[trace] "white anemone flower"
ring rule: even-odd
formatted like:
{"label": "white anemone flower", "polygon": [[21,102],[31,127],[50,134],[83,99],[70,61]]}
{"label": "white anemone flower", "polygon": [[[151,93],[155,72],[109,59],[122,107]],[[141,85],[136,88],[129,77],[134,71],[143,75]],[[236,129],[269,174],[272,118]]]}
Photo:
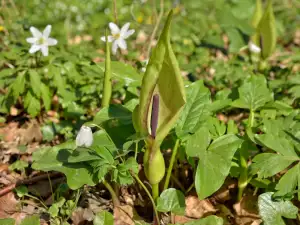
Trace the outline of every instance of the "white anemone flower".
{"label": "white anemone flower", "polygon": [[43,32],[41,32],[36,28],[32,26],[31,28],[30,26],[30,30],[33,36],[34,37],[27,38],[26,41],[32,45],[29,51],[29,53],[33,54],[34,53],[40,50],[42,52],[43,56],[48,56],[48,46],[53,46],[57,44],[57,40],[49,37],[51,30],[51,25],[47,25]]}
{"label": "white anemone flower", "polygon": [[254,53],[260,53],[261,52],[261,48],[256,45],[252,42],[250,41],[248,45],[250,51]]}
{"label": "white anemone flower", "polygon": [[[112,45],[112,53],[115,54],[116,54],[118,48],[120,48],[124,50],[127,49],[127,45],[125,39],[126,39],[136,31],[134,29],[128,30],[130,25],[130,23],[128,23],[124,24],[122,28],[120,30],[119,27],[114,23],[110,22],[109,25],[110,30],[112,35],[109,35],[108,38],[108,42],[113,42]],[[102,39],[101,40],[105,42],[106,41],[106,37],[104,36],[100,38]]]}
{"label": "white anemone flower", "polygon": [[79,146],[90,147],[92,145],[93,141],[93,136],[91,128],[83,125],[80,129],[77,135],[76,140],[76,146],[79,147]]}

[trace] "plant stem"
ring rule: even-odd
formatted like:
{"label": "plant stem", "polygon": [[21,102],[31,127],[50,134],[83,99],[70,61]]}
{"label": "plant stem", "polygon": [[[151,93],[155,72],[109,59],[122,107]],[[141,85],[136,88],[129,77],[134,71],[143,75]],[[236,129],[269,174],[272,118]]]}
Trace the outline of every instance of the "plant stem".
{"label": "plant stem", "polygon": [[167,189],[169,185],[170,178],[172,173],[173,166],[177,155],[179,143],[179,139],[177,139],[174,146],[172,153],[170,162],[167,173],[165,181],[163,190]]}
{"label": "plant stem", "polygon": [[105,180],[103,180],[102,184],[103,182],[103,184],[107,189],[110,193],[111,195],[114,206],[115,207],[120,205],[120,202],[117,196],[117,195],[110,184]]}
{"label": "plant stem", "polygon": [[160,225],[158,214],[156,207],[155,202],[147,188],[139,178],[137,175],[132,172],[131,173],[132,175],[142,187],[145,191],[149,198],[153,206],[154,211],[156,216],[156,220],[158,221],[158,225]]}
{"label": "plant stem", "polygon": [[103,90],[102,103],[102,107],[108,107],[110,102],[112,90],[111,77],[111,65],[110,52],[110,48],[108,40],[108,33],[107,28],[105,33],[106,39],[106,53],[105,68],[104,79]]}
{"label": "plant stem", "polygon": [[152,187],[152,196],[155,202],[156,200],[159,196],[159,183],[155,184],[153,184]]}
{"label": "plant stem", "polygon": [[149,58],[150,53],[152,44],[152,40],[153,41],[155,37],[161,20],[164,12],[164,0],[160,0],[160,12],[157,18],[155,26],[151,35],[147,51],[147,58]]}
{"label": "plant stem", "polygon": [[116,0],[113,0],[113,7],[114,15],[115,23],[118,24],[117,8],[117,5]]}

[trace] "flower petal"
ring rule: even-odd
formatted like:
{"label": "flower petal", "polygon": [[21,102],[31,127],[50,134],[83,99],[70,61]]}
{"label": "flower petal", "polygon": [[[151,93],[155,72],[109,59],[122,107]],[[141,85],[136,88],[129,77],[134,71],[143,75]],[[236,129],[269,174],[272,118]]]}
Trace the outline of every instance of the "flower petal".
{"label": "flower petal", "polygon": [[109,29],[110,27],[111,32],[113,35],[121,32],[120,31],[120,30],[118,26],[114,23],[110,22],[109,25]]}
{"label": "flower petal", "polygon": [[30,49],[29,48],[29,53],[31,53],[31,54],[36,52],[40,50],[42,48],[38,45],[34,45],[36,44],[32,45]]}
{"label": "flower petal", "polygon": [[48,38],[50,34],[52,27],[51,25],[47,25],[43,32],[43,36],[44,38]]}
{"label": "flower petal", "polygon": [[261,48],[254,44],[255,43],[249,42],[249,50],[254,53],[260,53],[261,52]]}
{"label": "flower petal", "polygon": [[26,38],[26,41],[31,44],[35,44],[36,43],[38,39],[34,37],[29,37],[31,38]]}
{"label": "flower petal", "polygon": [[117,42],[119,47],[124,50],[127,49],[127,45],[124,39],[118,39]]}
{"label": "flower petal", "polygon": [[56,39],[52,38],[48,38],[47,40],[48,46],[52,46],[57,44],[58,42]]}
{"label": "flower petal", "polygon": [[125,23],[121,29],[120,34],[122,37],[126,32],[127,34],[128,28],[129,30],[130,23],[128,22],[129,23]]}
{"label": "flower petal", "polygon": [[46,45],[42,45],[41,47],[41,51],[43,55],[44,56],[48,56],[48,46]]}
{"label": "flower petal", "polygon": [[113,42],[112,47],[112,53],[115,55],[117,51],[118,47],[118,41],[117,40]]}
{"label": "flower petal", "polygon": [[132,29],[128,31],[124,34],[123,34],[122,38],[126,39],[127,38],[135,32],[135,31],[136,30]]}
{"label": "flower petal", "polygon": [[[114,40],[113,36],[108,36],[108,42],[112,42]],[[106,38],[107,37],[103,36],[101,38],[102,41],[106,42]]]}
{"label": "flower petal", "polygon": [[32,26],[31,28],[30,26],[30,30],[33,36],[34,37],[38,39],[42,37],[42,33],[36,28]]}
{"label": "flower petal", "polygon": [[76,146],[81,146],[90,147],[92,145],[93,141],[93,136],[91,128],[86,126],[82,126],[80,129],[80,130],[76,138]]}

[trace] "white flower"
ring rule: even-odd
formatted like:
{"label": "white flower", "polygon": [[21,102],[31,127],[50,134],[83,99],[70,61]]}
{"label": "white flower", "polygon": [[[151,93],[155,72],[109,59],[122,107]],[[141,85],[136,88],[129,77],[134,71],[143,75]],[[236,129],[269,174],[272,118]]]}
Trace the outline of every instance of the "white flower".
{"label": "white flower", "polygon": [[31,54],[36,52],[40,50],[42,52],[43,56],[48,56],[48,46],[52,46],[57,44],[57,40],[53,38],[49,38],[49,37],[51,30],[51,25],[47,25],[43,32],[41,33],[38,29],[34,27],[30,27],[30,30],[33,36],[34,37],[27,38],[26,41],[32,45],[29,51]]}
{"label": "white flower", "polygon": [[254,53],[260,53],[261,52],[261,48],[256,45],[252,42],[250,41],[248,45],[250,51]]}
{"label": "white flower", "polygon": [[[120,30],[119,27],[114,23],[110,22],[109,25],[110,30],[112,35],[109,35],[108,38],[108,42],[113,42],[112,46],[112,50],[113,54],[116,54],[118,48],[125,49],[127,49],[127,45],[125,41],[125,39],[126,39],[136,31],[132,29],[130,30],[128,30],[130,25],[130,23],[126,23]],[[102,39],[101,40],[105,42],[106,41],[106,37],[104,36],[100,38]]]}
{"label": "white flower", "polygon": [[79,133],[77,134],[76,141],[76,145],[77,147],[80,146],[90,147],[92,145],[93,141],[93,136],[91,128],[83,125],[80,129]]}

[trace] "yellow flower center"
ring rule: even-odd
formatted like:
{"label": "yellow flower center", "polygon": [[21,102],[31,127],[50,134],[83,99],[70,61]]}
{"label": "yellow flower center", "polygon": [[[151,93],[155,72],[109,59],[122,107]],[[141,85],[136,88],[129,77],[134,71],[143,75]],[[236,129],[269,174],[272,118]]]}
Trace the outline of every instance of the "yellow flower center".
{"label": "yellow flower center", "polygon": [[120,37],[120,33],[115,34],[113,35],[114,39],[119,39]]}
{"label": "yellow flower center", "polygon": [[42,37],[38,40],[38,44],[44,44],[45,43],[45,39]]}

